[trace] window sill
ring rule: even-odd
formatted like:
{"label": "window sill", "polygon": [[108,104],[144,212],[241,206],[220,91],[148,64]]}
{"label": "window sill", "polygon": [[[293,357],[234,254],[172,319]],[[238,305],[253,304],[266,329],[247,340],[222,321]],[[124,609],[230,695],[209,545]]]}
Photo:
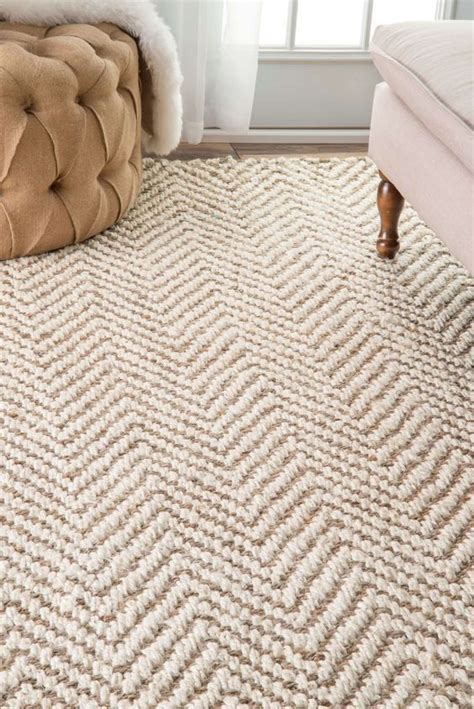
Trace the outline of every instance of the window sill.
{"label": "window sill", "polygon": [[296,50],[276,49],[261,49],[259,52],[259,63],[268,63],[297,62],[301,63],[312,62],[371,62],[370,52],[363,49],[300,49]]}

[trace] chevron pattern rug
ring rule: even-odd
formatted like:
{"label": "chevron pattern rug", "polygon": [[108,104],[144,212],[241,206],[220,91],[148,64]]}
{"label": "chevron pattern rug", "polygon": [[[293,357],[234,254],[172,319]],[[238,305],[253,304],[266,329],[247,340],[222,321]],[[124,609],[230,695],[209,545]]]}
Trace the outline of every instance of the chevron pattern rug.
{"label": "chevron pattern rug", "polygon": [[473,337],[474,283],[409,207],[401,223],[402,251],[394,263],[380,262],[373,251],[378,224],[375,202],[376,171],[369,159],[316,160],[145,162],[145,183],[139,204],[121,224],[87,243],[50,254],[0,264],[0,324],[1,622],[0,706],[5,707],[471,707],[471,655],[469,577],[472,464],[470,441],[472,402],[468,395]]}

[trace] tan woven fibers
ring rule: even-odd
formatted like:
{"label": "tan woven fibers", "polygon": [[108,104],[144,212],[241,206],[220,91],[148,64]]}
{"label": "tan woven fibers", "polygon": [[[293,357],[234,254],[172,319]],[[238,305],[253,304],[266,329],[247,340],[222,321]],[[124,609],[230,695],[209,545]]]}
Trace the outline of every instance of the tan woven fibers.
{"label": "tan woven fibers", "polygon": [[369,160],[354,158],[321,162],[308,160],[145,162],[145,182],[139,204],[119,225],[83,244],[52,253],[0,264],[0,435],[2,587],[0,701],[1,707],[470,707],[469,563],[471,506],[469,356],[472,349],[473,283],[411,209],[404,211],[401,226],[402,250],[394,264],[381,262],[375,255],[377,175]]}

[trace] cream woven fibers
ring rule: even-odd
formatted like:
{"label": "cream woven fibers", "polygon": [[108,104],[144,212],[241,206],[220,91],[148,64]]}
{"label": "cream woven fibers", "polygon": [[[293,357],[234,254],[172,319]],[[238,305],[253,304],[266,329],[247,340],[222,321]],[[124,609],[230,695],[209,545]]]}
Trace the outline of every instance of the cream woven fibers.
{"label": "cream woven fibers", "polygon": [[367,159],[342,160],[146,162],[142,200],[123,223],[91,241],[59,252],[0,264],[1,402],[0,417],[2,492],[3,649],[0,700],[1,707],[470,707],[469,542],[469,350],[472,345],[473,283],[409,208],[402,219],[402,251],[395,263],[380,262],[374,253],[376,169]]}

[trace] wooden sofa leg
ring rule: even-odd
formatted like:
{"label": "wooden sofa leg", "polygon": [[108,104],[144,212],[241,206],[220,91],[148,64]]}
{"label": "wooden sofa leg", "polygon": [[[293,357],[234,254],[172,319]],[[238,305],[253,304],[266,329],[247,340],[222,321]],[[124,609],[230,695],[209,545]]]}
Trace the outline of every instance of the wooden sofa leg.
{"label": "wooden sofa leg", "polygon": [[376,245],[378,255],[382,258],[393,259],[399,249],[398,221],[404,205],[404,199],[397,189],[386,177],[380,170],[381,181],[378,188],[377,197],[377,204],[380,216],[381,226]]}

